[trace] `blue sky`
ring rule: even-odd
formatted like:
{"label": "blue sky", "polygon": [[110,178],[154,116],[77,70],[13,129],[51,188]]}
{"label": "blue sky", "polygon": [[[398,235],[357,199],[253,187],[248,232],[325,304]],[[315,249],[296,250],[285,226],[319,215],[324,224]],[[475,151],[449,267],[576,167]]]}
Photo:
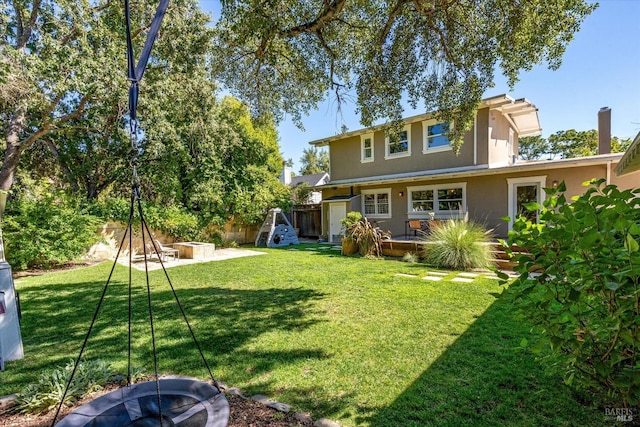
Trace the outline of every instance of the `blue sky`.
{"label": "blue sky", "polygon": [[[527,98],[538,107],[543,136],[547,137],[556,131],[569,129],[586,130],[597,128],[597,112],[602,107],[610,107],[612,111],[612,135],[622,138],[633,138],[640,130],[640,0],[602,0],[599,7],[583,23],[581,28],[567,48],[562,65],[557,71],[548,70],[545,66],[537,66],[532,71],[521,74],[519,81],[511,91],[502,76],[497,76],[495,87],[485,93],[485,97],[506,93],[515,98]],[[300,158],[309,141],[333,135],[339,132],[343,122],[350,131],[362,128],[355,113],[356,105],[350,104],[342,106],[342,115],[338,116],[335,105],[329,101],[319,105],[318,109],[302,119],[305,131],[296,128],[288,119],[278,126],[282,156],[294,159],[294,170],[297,174],[300,167]],[[218,0],[200,0],[201,7],[217,16]],[[413,110],[407,106],[405,116],[423,113],[423,110]]]}

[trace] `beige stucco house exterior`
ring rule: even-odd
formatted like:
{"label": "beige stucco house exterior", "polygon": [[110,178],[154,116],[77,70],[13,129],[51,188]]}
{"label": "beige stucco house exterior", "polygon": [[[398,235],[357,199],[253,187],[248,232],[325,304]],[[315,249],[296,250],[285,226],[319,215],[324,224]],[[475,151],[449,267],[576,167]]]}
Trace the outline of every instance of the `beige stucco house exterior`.
{"label": "beige stucco house exterior", "polygon": [[534,201],[541,203],[545,197],[544,187],[551,187],[565,180],[568,195],[583,194],[582,183],[593,178],[602,178],[621,187],[636,187],[640,181],[640,171],[618,177],[613,171],[624,154],[610,154],[610,110],[604,108],[599,114],[600,135],[608,135],[609,141],[601,141],[600,154],[583,158],[525,161],[518,159],[518,138],[540,134],[541,130],[536,106],[526,99],[514,99],[504,94],[483,100],[478,109],[473,126],[465,135],[459,154],[454,153],[446,135],[448,124],[438,123],[430,113],[406,118],[404,128],[397,139],[388,139],[382,126],[367,128],[312,141],[311,145],[329,147],[331,180],[322,187],[322,230],[329,240],[336,243],[341,237],[341,220],[350,210],[358,211],[400,240],[407,234],[407,225],[410,220],[448,219],[465,217],[483,224],[498,236],[505,237],[512,224],[501,219],[506,216],[513,218],[522,208],[523,203]]}

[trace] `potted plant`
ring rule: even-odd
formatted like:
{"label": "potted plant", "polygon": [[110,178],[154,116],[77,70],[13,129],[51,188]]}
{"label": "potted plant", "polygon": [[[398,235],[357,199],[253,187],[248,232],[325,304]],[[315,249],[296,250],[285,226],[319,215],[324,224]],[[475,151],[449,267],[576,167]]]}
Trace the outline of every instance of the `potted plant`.
{"label": "potted plant", "polygon": [[352,255],[358,252],[358,246],[356,241],[352,237],[349,232],[352,228],[362,220],[362,214],[356,211],[352,211],[347,214],[347,217],[341,220],[342,228],[342,233],[344,237],[342,239],[342,255]]}

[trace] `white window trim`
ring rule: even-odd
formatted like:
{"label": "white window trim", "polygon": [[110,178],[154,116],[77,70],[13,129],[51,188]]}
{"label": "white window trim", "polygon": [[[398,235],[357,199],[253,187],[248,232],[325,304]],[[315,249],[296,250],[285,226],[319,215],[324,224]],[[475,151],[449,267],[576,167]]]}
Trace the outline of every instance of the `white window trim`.
{"label": "white window trim", "polygon": [[[467,182],[454,182],[443,184],[417,186],[407,187],[407,210],[409,219],[429,219],[430,217],[429,212],[434,212],[435,214],[434,219],[459,219],[465,216],[467,211],[467,203],[466,198],[467,192],[466,188]],[[412,209],[412,199],[411,195],[412,191],[434,190],[434,198],[437,194],[437,189],[462,188],[462,212],[458,211],[440,211],[437,207],[437,200],[434,199],[434,211],[413,212]]]}
{"label": "white window trim", "polygon": [[[361,192],[361,211],[362,215],[368,218],[391,218],[392,216],[391,188],[377,188],[379,189],[363,190]],[[370,194],[381,194],[386,193],[388,197],[389,205],[389,214],[365,214],[365,195]],[[376,210],[377,208],[377,199],[376,201]]]}
{"label": "white window trim", "polygon": [[[366,163],[373,162],[374,160],[374,135],[373,133],[369,133],[361,136],[361,163]],[[364,148],[365,150],[364,143],[365,139],[370,139],[371,141],[371,157],[369,158],[365,158],[364,155]]]}
{"label": "white window trim", "polygon": [[538,193],[538,198],[537,202],[541,207],[546,195],[543,189],[546,185],[546,175],[542,176],[538,176],[514,178],[507,178],[508,190],[508,215],[510,219],[508,226],[510,232],[513,228],[514,218],[515,220],[514,192],[516,185],[523,184],[537,184],[541,187]]}
{"label": "white window trim", "polygon": [[[430,119],[428,120],[422,121],[423,137],[423,154],[429,154],[448,151],[452,151],[453,149],[450,141],[449,146],[443,146],[431,148],[428,147],[429,138],[428,131],[428,126],[439,123],[441,122],[434,119]],[[454,127],[450,124],[450,130]]]}
{"label": "white window trim", "polygon": [[401,130],[407,132],[407,143],[408,149],[406,152],[390,154],[389,145],[390,139],[388,135],[385,138],[385,160],[391,159],[402,158],[411,156],[411,124],[403,126],[405,127]]}

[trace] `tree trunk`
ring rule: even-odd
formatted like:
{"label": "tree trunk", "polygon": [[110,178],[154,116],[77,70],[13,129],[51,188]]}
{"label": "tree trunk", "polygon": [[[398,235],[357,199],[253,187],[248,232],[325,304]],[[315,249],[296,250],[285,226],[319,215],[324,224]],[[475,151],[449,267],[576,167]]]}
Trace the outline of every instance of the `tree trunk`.
{"label": "tree trunk", "polygon": [[9,123],[6,139],[6,149],[2,166],[0,170],[0,190],[9,191],[12,187],[20,156],[26,147],[20,140],[20,135],[24,127],[26,116],[26,107],[20,105],[16,110]]}

